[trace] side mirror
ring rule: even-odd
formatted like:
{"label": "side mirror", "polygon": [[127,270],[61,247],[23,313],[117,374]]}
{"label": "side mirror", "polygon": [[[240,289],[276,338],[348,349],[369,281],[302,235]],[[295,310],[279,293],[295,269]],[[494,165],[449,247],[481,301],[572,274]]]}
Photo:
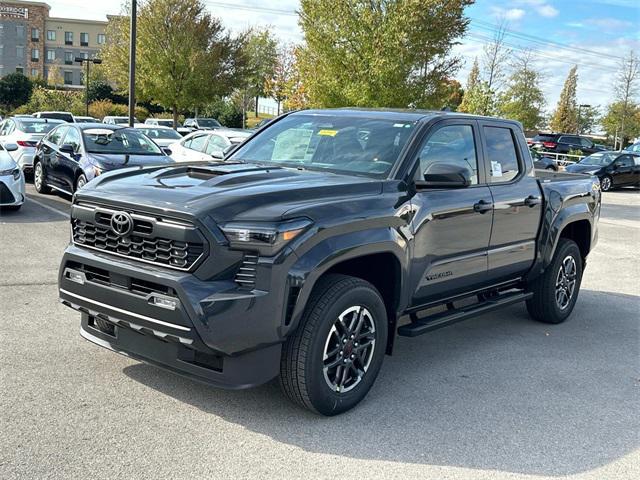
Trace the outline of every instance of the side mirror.
{"label": "side mirror", "polygon": [[415,182],[416,187],[424,189],[429,188],[466,188],[472,184],[470,172],[468,168],[462,167],[454,164],[440,163],[436,163],[429,166],[424,173],[424,180]]}
{"label": "side mirror", "polygon": [[73,145],[69,144],[63,144],[60,148],[60,152],[70,155],[74,155],[75,153],[75,149]]}
{"label": "side mirror", "polygon": [[170,156],[171,156],[172,152],[172,150],[166,147],[162,148],[162,150],[163,151],[165,155]]}
{"label": "side mirror", "polygon": [[211,153],[211,157],[217,160],[220,160],[224,159],[224,155],[223,151],[215,151]]}
{"label": "side mirror", "polygon": [[18,145],[14,143],[8,143],[4,145],[5,150],[9,152],[15,151],[18,150]]}

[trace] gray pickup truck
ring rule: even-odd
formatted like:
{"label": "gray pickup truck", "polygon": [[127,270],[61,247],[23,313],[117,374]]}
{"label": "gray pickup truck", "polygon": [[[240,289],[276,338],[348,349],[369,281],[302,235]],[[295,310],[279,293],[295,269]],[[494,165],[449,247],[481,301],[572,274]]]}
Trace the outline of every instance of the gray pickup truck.
{"label": "gray pickup truck", "polygon": [[535,171],[520,124],[516,122],[444,112],[342,109],[297,112],[282,116],[257,131],[224,159],[205,163],[136,167],[102,174],[75,194],[71,214],[72,239],[63,257],[59,277],[60,301],[82,313],[81,333],[89,342],[222,388],[247,388],[278,377],[287,397],[320,415],[334,415],[354,407],[369,391],[397,335],[411,337],[519,302],[525,302],[533,319],[554,324],[564,321],[574,308],[588,254],[596,243],[601,194],[597,177]]}

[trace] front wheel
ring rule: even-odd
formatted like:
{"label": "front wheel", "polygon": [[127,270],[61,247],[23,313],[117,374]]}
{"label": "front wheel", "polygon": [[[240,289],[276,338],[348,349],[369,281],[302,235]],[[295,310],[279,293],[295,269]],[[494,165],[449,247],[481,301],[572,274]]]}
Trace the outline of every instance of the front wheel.
{"label": "front wheel", "polygon": [[544,323],[558,324],[564,321],[571,313],[576,303],[581,283],[583,268],[583,261],[579,248],[575,242],[566,238],[560,238],[552,262],[542,275],[532,284],[533,297],[526,302],[528,312],[534,319]]}
{"label": "front wheel", "polygon": [[321,278],[311,295],[299,326],[283,346],[280,374],[280,384],[285,394],[294,402],[314,412],[329,416],[339,414],[352,408],[364,398],[373,384],[381,367],[385,353],[387,337],[387,317],[384,303],[378,291],[370,283],[358,278],[332,274]]}
{"label": "front wheel", "polygon": [[37,192],[41,194],[48,194],[51,190],[46,184],[44,176],[44,170],[40,161],[37,161],[34,166],[34,185]]}
{"label": "front wheel", "polygon": [[86,176],[84,174],[80,174],[76,181],[75,190],[76,191],[80,190],[87,182]]}
{"label": "front wheel", "polygon": [[602,178],[600,182],[600,186],[602,191],[609,191],[612,189],[613,183],[611,177],[607,175]]}

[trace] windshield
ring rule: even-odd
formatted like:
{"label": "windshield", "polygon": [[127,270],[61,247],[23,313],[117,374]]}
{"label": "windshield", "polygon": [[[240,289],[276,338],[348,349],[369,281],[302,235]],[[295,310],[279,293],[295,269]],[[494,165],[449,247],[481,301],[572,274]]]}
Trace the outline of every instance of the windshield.
{"label": "windshield", "polygon": [[618,154],[612,153],[597,153],[583,159],[579,161],[579,164],[583,165],[604,166],[608,165],[614,161]]}
{"label": "windshield", "polygon": [[219,127],[221,126],[219,122],[213,119],[197,119],[198,124],[200,127],[209,128],[214,128]]}
{"label": "windshield", "polygon": [[97,128],[93,129],[84,130],[83,133],[86,149],[89,153],[112,154],[160,155],[162,155],[161,150],[141,132],[129,128],[124,129],[112,130],[104,128]]}
{"label": "windshield", "polygon": [[391,169],[415,127],[415,122],[360,117],[303,115],[299,114],[286,117],[260,133],[238,149],[229,159],[243,161],[338,172],[361,174],[379,177],[385,176]]}
{"label": "windshield", "polygon": [[183,138],[182,136],[175,131],[171,129],[153,128],[139,128],[140,131],[152,139],[174,139],[179,140]]}
{"label": "windshield", "polygon": [[48,132],[58,125],[63,122],[51,122],[20,120],[19,123],[19,130],[26,133],[44,134]]}

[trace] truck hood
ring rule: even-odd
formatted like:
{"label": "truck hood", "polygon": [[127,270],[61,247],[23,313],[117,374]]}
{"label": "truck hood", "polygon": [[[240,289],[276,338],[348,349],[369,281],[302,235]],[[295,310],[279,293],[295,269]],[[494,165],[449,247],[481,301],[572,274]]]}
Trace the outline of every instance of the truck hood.
{"label": "truck hood", "polygon": [[375,195],[381,192],[383,182],[371,178],[305,170],[258,165],[257,164],[221,163],[180,164],[176,166],[127,168],[100,176],[77,193],[77,201],[92,201],[114,205],[133,206],[149,211],[184,213],[197,218],[208,216],[218,223],[234,220],[274,220],[287,217],[286,213],[291,210],[304,211],[305,205],[318,205],[325,198],[328,204],[344,197],[345,201],[367,195]]}

